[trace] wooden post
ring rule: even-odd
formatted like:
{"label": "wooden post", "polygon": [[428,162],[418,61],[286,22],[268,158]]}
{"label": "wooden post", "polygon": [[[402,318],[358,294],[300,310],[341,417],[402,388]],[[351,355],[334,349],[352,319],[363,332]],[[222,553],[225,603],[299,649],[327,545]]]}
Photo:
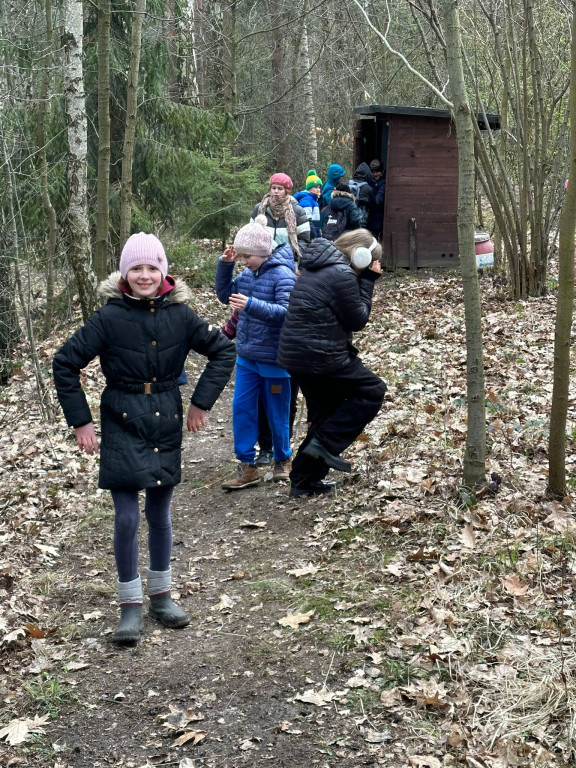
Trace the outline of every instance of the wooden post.
{"label": "wooden post", "polygon": [[417,269],[418,263],[417,240],[417,225],[415,219],[411,218],[409,221],[409,269],[413,270]]}

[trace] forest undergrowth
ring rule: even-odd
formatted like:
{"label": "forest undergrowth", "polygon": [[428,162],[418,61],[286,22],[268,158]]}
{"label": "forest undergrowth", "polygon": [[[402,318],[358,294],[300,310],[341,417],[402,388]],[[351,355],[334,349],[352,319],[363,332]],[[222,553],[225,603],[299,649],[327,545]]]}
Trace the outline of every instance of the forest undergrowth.
{"label": "forest undergrowth", "polygon": [[[350,476],[336,475],[337,493],[329,498],[290,500],[287,486],[264,481],[256,488],[227,495],[219,484],[233,472],[230,384],[210,417],[207,431],[184,440],[184,479],[174,500],[174,574],[180,600],[193,617],[188,629],[172,633],[148,622],[138,649],[118,651],[110,641],[117,615],[111,536],[112,508],[107,494],[97,490],[97,459],[80,455],[60,413],[51,424],[43,422],[25,345],[21,367],[0,394],[0,762],[7,766],[123,766],[127,768],[268,765],[329,768],[369,765],[405,768],[540,766],[563,768],[576,762],[576,678],[574,593],[576,529],[572,496],[560,501],[546,499],[548,417],[551,397],[555,296],[510,303],[488,274],[481,277],[487,397],[488,475],[495,473],[502,482],[480,486],[464,505],[460,484],[466,427],[466,375],[462,289],[457,274],[387,274],[377,285],[370,324],[356,339],[363,361],[389,384],[382,411],[346,454],[355,468]],[[197,312],[215,324],[228,316],[209,289],[196,288],[193,295]],[[570,399],[566,458],[570,493],[576,481],[576,411]],[[96,413],[102,380],[96,362],[85,371],[83,383]],[[40,345],[44,372],[49,379],[51,357],[73,326]],[[203,359],[190,357],[189,376],[192,383]]]}

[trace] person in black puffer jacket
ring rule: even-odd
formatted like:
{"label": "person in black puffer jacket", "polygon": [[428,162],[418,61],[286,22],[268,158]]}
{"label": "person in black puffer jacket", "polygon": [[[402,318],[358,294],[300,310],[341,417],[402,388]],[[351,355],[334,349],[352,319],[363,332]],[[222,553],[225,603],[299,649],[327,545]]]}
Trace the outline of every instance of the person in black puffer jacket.
{"label": "person in black puffer jacket", "polygon": [[168,264],[162,244],[153,234],[137,233],[128,238],[121,255],[120,269],[101,284],[100,293],[106,302],[60,349],[53,360],[54,384],[69,427],[73,427],[79,448],[91,455],[100,450],[90,408],[80,382],[80,372],[98,355],[106,384],[100,400],[101,441],[99,487],[111,490],[115,510],[114,543],[121,617],[114,641],[122,645],[137,644],[143,625],[143,591],[138,565],[139,490],[145,490],[145,512],[149,530],[149,565],[147,582],[150,615],[168,627],[183,627],[189,622],[185,612],[170,598],[172,531],[170,505],[174,487],[180,482],[183,411],[178,382],[188,351],[193,350],[209,359],[194,389],[186,420],[188,431],[196,432],[206,425],[206,412],[210,410],[230,378],[235,362],[234,345],[218,330],[202,320],[187,303],[191,297],[186,285],[168,275]]}
{"label": "person in black puffer jacket", "polygon": [[361,226],[367,227],[367,223],[373,213],[375,202],[373,187],[374,179],[370,167],[367,163],[361,162],[357,168],[352,178],[348,183],[352,192],[355,197],[356,203],[361,215]]}
{"label": "person in black puffer jacket", "polygon": [[339,183],[331,194],[331,201],[326,210],[322,232],[322,237],[331,241],[338,239],[343,232],[361,228],[361,215],[349,186],[345,183]]}
{"label": "person in black puffer jacket", "polygon": [[292,463],[290,496],[321,495],[333,489],[333,484],[323,482],[331,467],[343,471],[351,471],[351,465],[339,456],[360,434],[364,428],[379,412],[386,390],[385,383],[363,365],[351,341],[353,332],[363,329],[369,319],[374,285],[380,274],[381,247],[367,230],[361,229],[346,233],[333,243],[318,237],[304,250],[300,264],[301,274],[293,288],[280,339],[277,363],[287,370],[300,387],[308,407],[309,429]]}

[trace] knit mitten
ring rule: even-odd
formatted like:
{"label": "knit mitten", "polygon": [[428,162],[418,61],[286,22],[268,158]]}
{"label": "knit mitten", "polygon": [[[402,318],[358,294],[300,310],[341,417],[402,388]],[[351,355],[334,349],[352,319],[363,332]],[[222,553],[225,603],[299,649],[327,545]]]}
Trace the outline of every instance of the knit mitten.
{"label": "knit mitten", "polygon": [[121,615],[119,624],[114,637],[114,641],[120,645],[136,645],[140,639],[141,631],[143,627],[143,600],[142,583],[139,575],[136,579],[130,582],[118,582],[118,591]]}
{"label": "knit mitten", "polygon": [[171,628],[180,628],[185,626],[189,623],[189,619],[185,612],[173,601],[170,595],[171,581],[171,568],[166,571],[156,571],[148,570],[147,579],[147,588],[150,599],[149,610],[149,615],[165,626]]}

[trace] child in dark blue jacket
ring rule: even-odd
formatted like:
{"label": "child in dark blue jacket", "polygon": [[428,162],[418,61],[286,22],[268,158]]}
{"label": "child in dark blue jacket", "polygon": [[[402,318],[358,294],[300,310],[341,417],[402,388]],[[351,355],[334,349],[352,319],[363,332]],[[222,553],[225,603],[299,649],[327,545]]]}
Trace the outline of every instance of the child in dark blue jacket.
{"label": "child in dark blue jacket", "polygon": [[331,200],[331,194],[339,182],[343,182],[346,171],[342,166],[336,163],[333,163],[328,167],[326,181],[323,186],[319,200],[320,214],[320,228],[322,229],[325,217],[325,211]]}
{"label": "child in dark blue jacket", "polygon": [[[289,428],[290,378],[286,371],[278,367],[276,359],[280,333],[288,305],[290,292],[296,280],[294,259],[289,244],[280,245],[273,252],[273,240],[264,216],[257,216],[255,222],[241,228],[235,238],[233,246],[228,246],[218,261],[216,276],[216,292],[220,301],[239,311],[236,341],[237,365],[233,406],[233,428],[235,453],[239,463],[237,476],[221,485],[226,490],[239,490],[259,483],[258,467],[254,465],[256,454],[255,446],[258,439],[258,398],[263,402],[271,429],[274,449],[274,480],[288,480],[291,454]],[[234,262],[239,259],[245,268],[234,280]]]}

